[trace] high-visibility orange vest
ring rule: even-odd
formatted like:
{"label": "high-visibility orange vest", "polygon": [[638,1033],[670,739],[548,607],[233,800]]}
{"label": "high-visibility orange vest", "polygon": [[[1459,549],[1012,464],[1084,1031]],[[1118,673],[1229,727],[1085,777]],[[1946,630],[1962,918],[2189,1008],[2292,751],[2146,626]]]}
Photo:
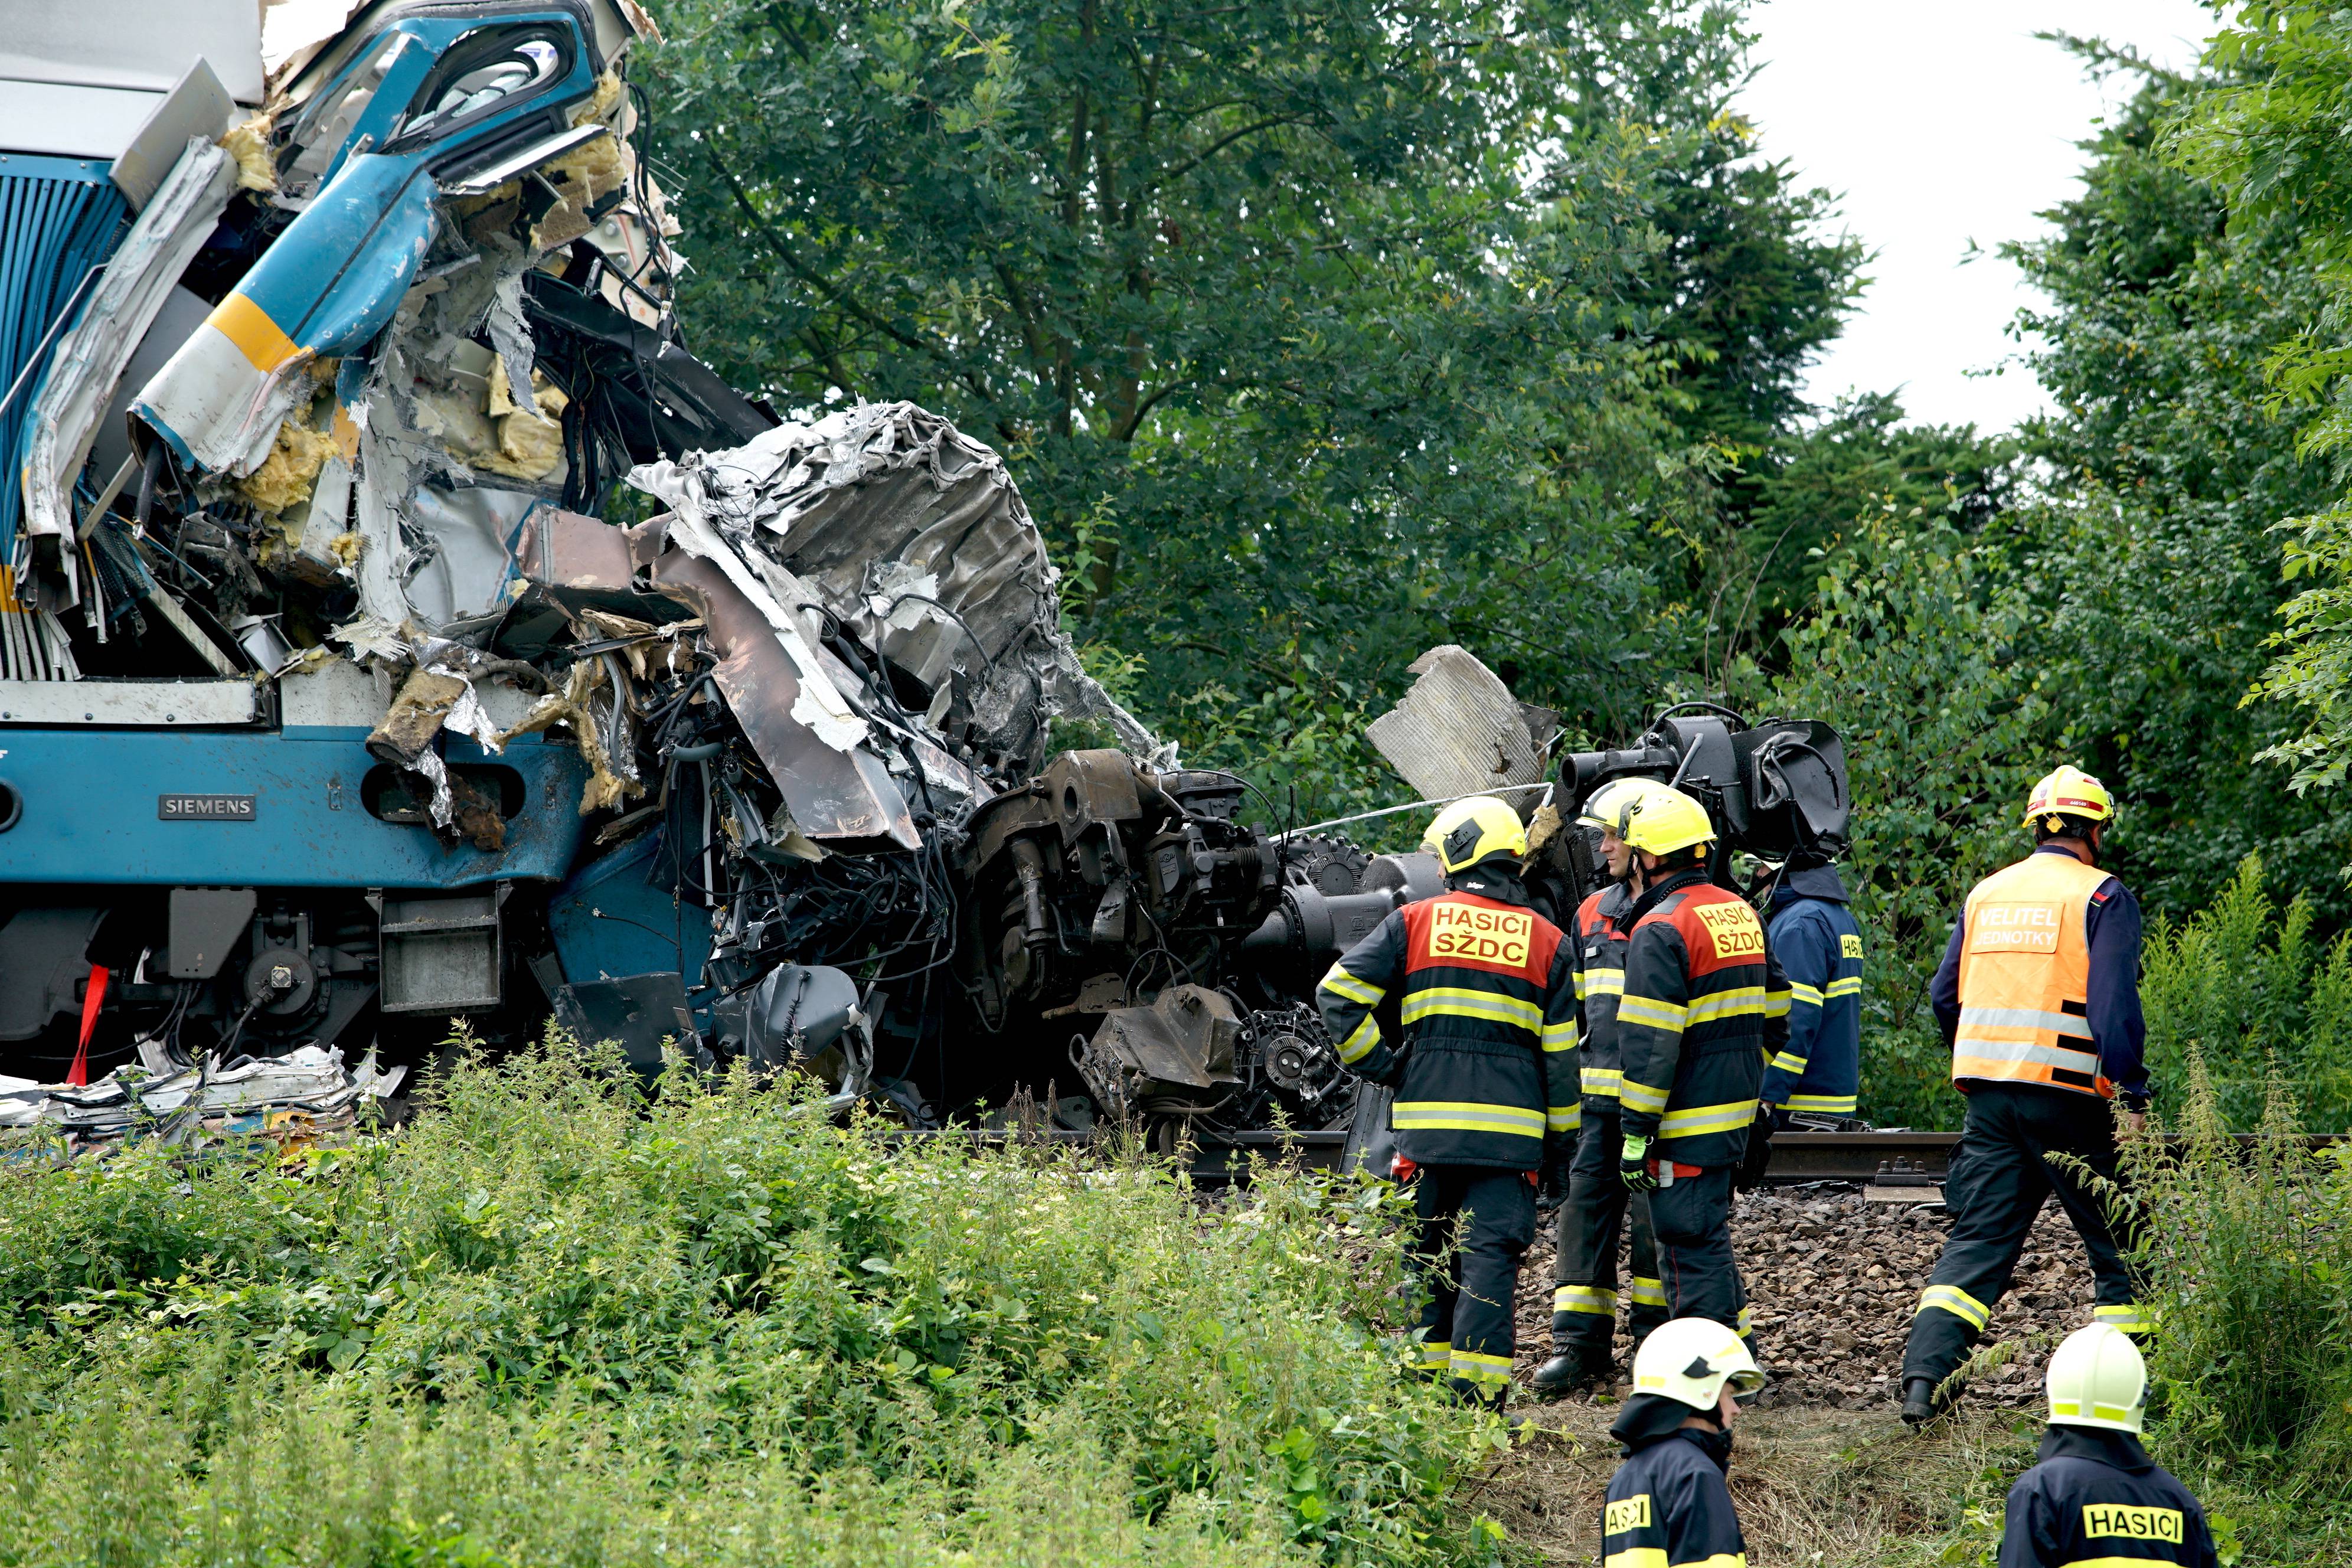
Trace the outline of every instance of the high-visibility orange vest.
{"label": "high-visibility orange vest", "polygon": [[2092,897],[2111,875],[2067,853],[2036,853],[1979,882],[1967,899],[1958,975],[1959,1021],[1953,1047],[1953,1079],[2034,1083],[2112,1099],[2116,1088],[2104,1076],[2087,1017],[2089,963],[2087,917]]}

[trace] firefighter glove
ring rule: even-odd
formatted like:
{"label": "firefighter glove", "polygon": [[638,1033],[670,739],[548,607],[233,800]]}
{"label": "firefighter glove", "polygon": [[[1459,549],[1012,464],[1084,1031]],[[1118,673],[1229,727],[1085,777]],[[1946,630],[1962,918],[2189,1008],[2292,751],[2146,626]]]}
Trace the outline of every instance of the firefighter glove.
{"label": "firefighter glove", "polygon": [[1646,1152],[1651,1141],[1645,1137],[1628,1135],[1623,1138],[1619,1170],[1622,1181],[1631,1192],[1647,1192],[1654,1190],[1658,1184],[1657,1177],[1648,1169]]}

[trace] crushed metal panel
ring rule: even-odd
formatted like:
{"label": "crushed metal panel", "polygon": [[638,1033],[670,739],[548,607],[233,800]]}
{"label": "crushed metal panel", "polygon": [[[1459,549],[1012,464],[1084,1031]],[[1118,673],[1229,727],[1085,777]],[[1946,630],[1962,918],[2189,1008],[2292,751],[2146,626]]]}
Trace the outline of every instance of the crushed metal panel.
{"label": "crushed metal panel", "polygon": [[[22,479],[26,508],[22,529],[29,535],[62,540],[76,528],[69,492],[133,348],[146,334],[196,252],[210,237],[236,185],[236,162],[217,147],[192,140],[112,258],[76,326],[61,337],[32,410],[34,437],[28,447]],[[72,578],[74,551],[63,552],[67,574]]]}
{"label": "crushed metal panel", "polygon": [[813,839],[886,837],[909,849],[921,843],[901,795],[880,761],[861,744],[845,752],[824,742],[796,718],[801,694],[799,676],[766,618],[716,564],[674,550],[655,559],[654,583],[705,619],[717,663],[716,679],[734,717],[783,795],[795,824]]}
{"label": "crushed metal panel", "polygon": [[1046,720],[1059,716],[1102,719],[1139,755],[1159,752],[1157,740],[1085,674],[1059,622],[1057,579],[1038,531],[998,454],[937,415],[907,403],[859,405],[771,429],[737,448],[642,467],[629,479],[690,517],[766,577],[779,575],[807,589],[853,636],[947,698],[933,707],[931,721],[942,733],[1033,767],[1043,763]]}
{"label": "crushed metal panel", "polygon": [[1153,1102],[1172,1099],[1198,1104],[1239,1082],[1234,1072],[1234,1048],[1244,1023],[1232,1000],[1211,988],[1181,984],[1163,990],[1150,1006],[1118,1008],[1106,1013],[1090,1043],[1082,1040],[1073,1047],[1073,1060],[1097,1100],[1115,1117],[1123,1117]]}
{"label": "crushed metal panel", "polygon": [[135,213],[156,193],[190,140],[215,141],[224,135],[238,114],[238,108],[207,61],[199,57],[166,96],[159,101],[115,158],[110,174]]}
{"label": "crushed metal panel", "polygon": [[1365,736],[1416,792],[1427,799],[1443,799],[1514,785],[1532,785],[1543,779],[1544,759],[1529,734],[1521,709],[1507,685],[1465,647],[1443,644],[1425,652],[1408,668],[1418,679],[1397,705],[1368,725]]}

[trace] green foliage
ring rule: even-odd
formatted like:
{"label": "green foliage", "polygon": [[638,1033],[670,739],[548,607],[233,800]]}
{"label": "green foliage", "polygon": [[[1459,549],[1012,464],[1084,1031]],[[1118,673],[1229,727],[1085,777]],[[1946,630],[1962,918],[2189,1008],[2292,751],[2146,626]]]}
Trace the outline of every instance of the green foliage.
{"label": "green foliage", "polygon": [[1927,985],[1969,886],[2027,849],[2015,815],[2041,765],[2052,704],[2017,652],[2032,627],[2032,609],[2008,586],[1998,542],[1963,536],[1946,521],[1897,518],[1866,521],[1820,577],[1818,613],[1787,636],[1790,674],[1766,687],[1756,675],[1751,708],[1824,719],[1839,730],[1847,749],[1853,799],[1853,847],[1843,864],[1868,952],[1862,1113],[1879,1122],[1936,1127],[1956,1120],[1959,1106],[1948,1085],[1948,1061],[1927,1005]]}
{"label": "green foliage", "polygon": [[2194,1061],[2214,1109],[2227,1125],[2250,1132],[2261,1123],[2274,1079],[2294,1095],[2308,1125],[2332,1131],[2352,1131],[2352,1062],[2346,1061],[2340,1044],[2352,1029],[2352,932],[2325,943],[2316,938],[2310,900],[2298,894],[2282,910],[2266,889],[2262,862],[2251,856],[2215,903],[2178,924],[2159,915],[2146,932],[2141,993],[2148,1024],[2148,1061],[2158,1082],[2177,1086],[2187,1083]]}
{"label": "green foliage", "polygon": [[2127,1181],[2147,1220],[2145,1258],[2152,1268],[2159,1331],[2149,1350],[2158,1394],[2156,1436],[2159,1456],[2196,1489],[2219,1482],[2252,1489],[2265,1510],[2295,1517],[2306,1531],[2352,1500],[2352,1362],[2342,1352],[2346,1324],[2352,1320],[2352,1166],[2340,1148],[2314,1155],[2302,1142],[2294,1100],[2283,1081],[2273,1080],[2252,1148],[2239,1146],[2201,1061],[2190,1053],[2179,1144],[2164,1148],[2146,1139],[2126,1149]]}
{"label": "green foliage", "polygon": [[0,1342],[0,1561],[52,1563],[1431,1563],[1469,1549],[1445,1496],[1496,1431],[1401,1375],[1398,1199],[1386,1183],[1333,1185],[1272,1174],[1212,1220],[1163,1170],[1132,1162],[1088,1171],[1054,1155],[884,1142],[805,1115],[784,1096],[666,1080],[649,1100],[611,1062],[557,1043],[500,1068],[461,1061],[421,1120],[395,1137],[298,1159],[228,1151],[184,1163],[152,1147],[18,1178],[0,1229],[10,1314]]}
{"label": "green foliage", "polygon": [[[2122,868],[2149,908],[2182,916],[2217,895],[2245,855],[2260,853],[2275,876],[2320,893],[2330,919],[2342,919],[2345,900],[2327,887],[2345,857],[2345,803],[2289,795],[2280,773],[2256,760],[2294,737],[2300,722],[2284,705],[2239,701],[2263,671],[2284,599],[2273,523],[2326,505],[2333,488],[2326,466],[2296,450],[2296,426],[2263,378],[2274,345],[2307,332],[2324,311],[2328,290],[2306,255],[2307,216],[2223,208],[2226,191],[2166,156],[2162,128],[2185,111],[2204,115],[2242,90],[2245,67],[2226,47],[2193,79],[2147,74],[2137,94],[2087,142],[2084,194],[2052,212],[2053,237],[2008,250],[2053,305],[2021,321],[2042,343],[2029,358],[2061,410],[2025,431],[2026,447],[2053,471],[2045,499],[2020,520],[2031,541],[2020,562],[2047,626],[2033,655],[2053,692],[2064,692],[2065,752],[2121,791],[2132,845]],[[2126,62],[2093,46],[2075,46],[2093,67],[2125,69]]]}
{"label": "green foliage", "polygon": [[[2263,759],[2291,763],[2295,792],[2327,791],[2343,782],[2352,741],[2345,606],[2352,602],[2352,538],[2340,500],[2340,455],[2352,426],[2347,402],[2347,259],[2352,259],[2352,205],[2346,198],[2351,167],[2343,142],[2345,89],[2352,80],[2352,26],[2336,7],[2299,3],[2246,5],[2211,43],[2202,89],[2179,105],[2170,150],[2176,163],[2228,205],[2230,250],[2257,265],[2243,268],[2233,319],[2265,324],[2267,397],[2242,395],[2243,405],[2278,417],[2283,431],[2296,431],[2300,484],[2253,490],[2231,509],[2244,539],[2257,527],[2285,532],[2284,575],[2305,585],[2284,608],[2284,626],[2273,640],[2276,655],[2247,693],[2262,718]],[[2330,800],[2319,846],[2342,858],[2341,806]],[[2284,447],[2282,433],[2260,444],[2265,456]],[[2227,363],[2233,373],[2252,358],[2241,349]],[[2223,410],[2183,409],[2200,422]],[[2238,498],[2217,487],[2215,500]]]}
{"label": "green foliage", "polygon": [[1843,398],[1800,435],[1779,445],[1775,465],[1759,482],[1743,536],[1742,569],[1746,574],[1720,610],[1719,622],[1756,640],[1759,658],[1778,668],[1788,657],[1777,635],[1814,610],[1816,585],[1826,563],[1854,532],[1870,528],[1950,529],[1973,537],[2012,504],[2017,485],[2017,453],[2013,440],[1979,436],[1974,427],[1907,425],[1896,397],[1882,394]]}
{"label": "green foliage", "polygon": [[[914,397],[1003,448],[1069,574],[1066,608],[1084,640],[1133,656],[1137,706],[1155,724],[1277,754],[1258,782],[1339,801],[1383,775],[1318,727],[1404,686],[1408,662],[1435,642],[1463,642],[1575,723],[1615,737],[1634,724],[1687,637],[1686,565],[1717,549],[1718,474],[1797,414],[1796,375],[1851,298],[1855,246],[1808,237],[1826,201],[1761,159],[1729,105],[1746,45],[1729,5],[1412,0],[1352,9],[1287,0],[1192,10],[1001,0],[929,9],[835,0],[793,9],[742,0],[681,0],[665,17],[653,132],[688,224],[686,303],[702,351],[730,375],[791,403]],[[1259,737],[1216,720],[1210,710],[1290,726]]]}

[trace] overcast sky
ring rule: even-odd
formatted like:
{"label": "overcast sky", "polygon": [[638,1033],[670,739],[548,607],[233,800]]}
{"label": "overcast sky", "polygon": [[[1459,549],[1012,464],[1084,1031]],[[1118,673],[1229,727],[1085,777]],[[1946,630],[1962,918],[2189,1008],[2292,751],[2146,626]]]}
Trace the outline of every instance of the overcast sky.
{"label": "overcast sky", "polygon": [[[1996,377],[1971,377],[1968,372],[1998,368],[2020,348],[2004,330],[2017,309],[2035,298],[2015,268],[1990,253],[2000,242],[2045,231],[2034,215],[2076,193],[2083,156],[2074,145],[2125,88],[2121,77],[2102,87],[2086,79],[2073,56],[2032,36],[2038,29],[2104,37],[2171,66],[2192,63],[2212,20],[2195,0],[1976,0],[1962,5],[1914,0],[1750,0],[1760,70],[1741,105],[1759,126],[1765,155],[1792,160],[1805,181],[1841,194],[1843,225],[1878,253],[1858,313],[1810,375],[1809,395],[1823,405],[1848,389],[1896,390],[1914,420],[2006,427],[2047,404],[2031,373],[2013,363]],[[1972,240],[1987,253],[1963,264]]]}

